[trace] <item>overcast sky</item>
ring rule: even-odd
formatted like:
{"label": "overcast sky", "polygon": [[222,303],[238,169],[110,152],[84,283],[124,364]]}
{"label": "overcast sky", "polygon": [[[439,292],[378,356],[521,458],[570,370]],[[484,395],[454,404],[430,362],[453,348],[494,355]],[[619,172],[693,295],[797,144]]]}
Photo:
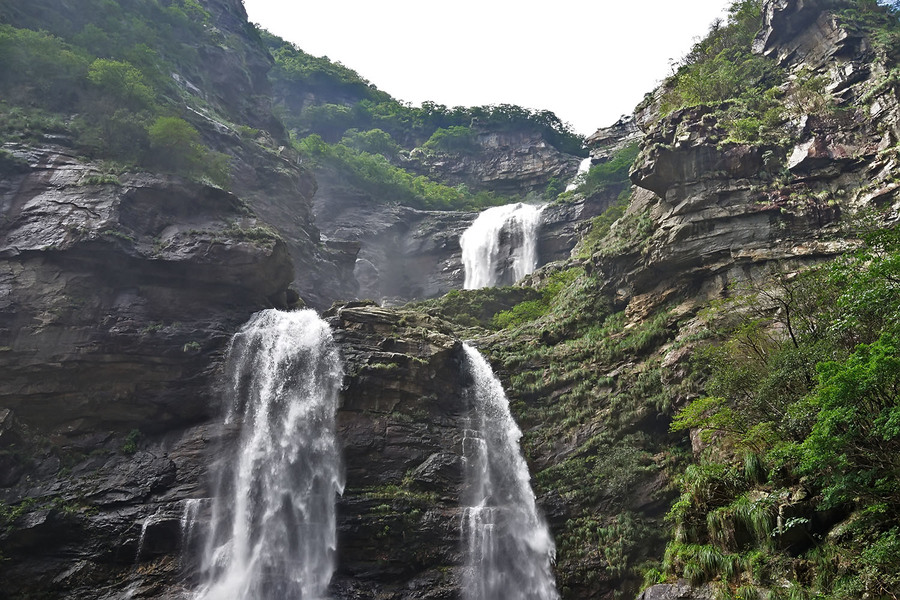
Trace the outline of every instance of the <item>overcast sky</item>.
{"label": "overcast sky", "polygon": [[589,134],[628,113],[671,69],[670,62],[681,57],[698,37],[703,36],[715,18],[722,17],[729,0],[552,0],[455,0],[448,2],[421,0],[244,0],[251,21],[294,43],[308,53],[341,62],[395,98],[416,104],[429,100],[450,106],[509,103],[537,109],[550,109],[582,134]]}

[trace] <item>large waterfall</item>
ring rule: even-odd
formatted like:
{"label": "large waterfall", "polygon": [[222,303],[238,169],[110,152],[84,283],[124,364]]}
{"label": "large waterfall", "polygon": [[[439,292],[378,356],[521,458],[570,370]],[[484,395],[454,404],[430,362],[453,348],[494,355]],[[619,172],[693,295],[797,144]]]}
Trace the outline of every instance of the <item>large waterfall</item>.
{"label": "large waterfall", "polygon": [[317,600],[324,597],[334,569],[336,541],[335,501],[343,486],[335,435],[334,419],[343,369],[328,326],[311,310],[288,312],[268,310],[258,313],[234,336],[228,353],[229,405],[225,426],[241,424],[237,452],[220,455],[219,476],[202,566],[205,581],[195,597],[204,600]]}
{"label": "large waterfall", "polygon": [[537,237],[542,207],[518,203],[490,208],[482,212],[460,238],[465,275],[464,289],[475,289],[513,283],[533,271],[537,265]]}
{"label": "large waterfall", "polygon": [[463,524],[463,537],[467,563],[464,573],[463,596],[466,600],[556,600],[558,596],[551,568],[555,548],[546,524],[538,513],[527,467],[519,448],[520,431],[510,413],[507,398],[499,381],[484,358],[472,347],[464,345],[467,367],[474,382],[469,391],[470,408],[463,440],[466,480],[465,510]]}

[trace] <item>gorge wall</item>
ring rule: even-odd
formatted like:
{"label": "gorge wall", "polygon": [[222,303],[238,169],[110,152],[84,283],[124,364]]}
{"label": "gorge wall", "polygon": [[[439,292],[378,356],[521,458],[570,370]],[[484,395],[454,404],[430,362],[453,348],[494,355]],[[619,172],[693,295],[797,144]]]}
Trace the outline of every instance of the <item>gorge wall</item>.
{"label": "gorge wall", "polygon": [[[900,137],[897,90],[873,41],[834,17],[835,2],[768,0],[754,48],[787,72],[781,101],[790,110],[779,142],[737,140],[730,129],[727,103],[672,110],[663,115],[664,87],[634,115],[589,139],[596,162],[609,160],[626,142],[641,140],[631,179],[636,184],[623,214],[603,224],[623,188],[614,186],[545,209],[542,262],[554,262],[529,278],[513,301],[505,293],[461,294],[434,303],[390,310],[365,301],[340,302],[324,312],[346,363],[337,424],[347,482],[338,504],[338,570],[332,584],[334,598],[457,598],[461,580],[462,423],[467,385],[460,339],[471,339],[491,361],[510,395],[540,505],[546,515],[559,549],[555,568],[563,599],[634,597],[644,586],[646,564],[660,564],[668,525],[664,517],[678,496],[677,478],[701,446],[696,435],[668,431],[675,410],[703,393],[688,366],[703,326],[702,311],[738,283],[781,269],[817,263],[856,247],[860,243],[847,229],[856,217],[875,219],[879,225],[895,225],[900,209],[895,172]],[[427,211],[384,202],[320,168],[314,178],[273,115],[266,72],[273,65],[238,1],[206,0],[209,38],[191,42],[198,58],[170,76],[183,94],[184,113],[205,144],[230,156],[232,189],[135,166],[113,173],[62,136],[5,140],[0,184],[0,579],[7,598],[185,598],[198,583],[196,537],[209,519],[209,459],[237,430],[218,425],[224,349],[232,333],[257,309],[295,307],[300,299],[320,309],[341,298],[372,297],[389,302],[435,297],[462,286],[459,233],[475,218],[475,212]],[[497,160],[448,162],[448,158],[410,157],[420,170],[452,182],[526,193],[543,192],[551,178],[574,175],[577,158],[552,151],[540,139],[486,136]],[[484,322],[516,301],[545,302],[545,312],[502,329],[473,326],[471,315],[488,303],[482,297],[499,294]],[[642,597],[708,597],[713,592],[683,581],[650,586]],[[25,27],[58,7],[1,5],[4,21]],[[801,83],[821,76],[823,94],[842,110],[820,110],[804,97]],[[451,302],[464,302],[469,319],[455,321]],[[803,497],[781,503],[813,513]]]}

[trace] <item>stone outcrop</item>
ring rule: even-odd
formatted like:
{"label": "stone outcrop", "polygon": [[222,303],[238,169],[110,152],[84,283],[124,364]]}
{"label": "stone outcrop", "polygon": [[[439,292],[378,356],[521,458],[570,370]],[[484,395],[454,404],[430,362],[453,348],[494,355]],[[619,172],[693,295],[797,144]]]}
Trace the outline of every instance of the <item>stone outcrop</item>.
{"label": "stone outcrop", "polygon": [[78,434],[121,423],[145,422],[158,429],[205,415],[210,354],[219,351],[230,331],[254,310],[266,306],[288,306],[287,288],[293,271],[284,241],[256,218],[236,196],[213,187],[140,173],[122,175],[114,182],[98,183],[98,165],[81,162],[60,148],[9,149],[30,166],[25,172],[6,178],[0,202],[3,217],[0,232],[0,329],[4,334],[2,362],[8,374],[0,385],[0,403],[28,422],[40,422],[47,430]]}
{"label": "stone outcrop", "polygon": [[[338,304],[326,314],[345,360],[346,380],[338,414],[338,431],[346,466],[346,489],[340,501],[338,522],[340,553],[333,589],[336,598],[352,598],[380,594],[395,598],[447,598],[458,588],[460,563],[461,419],[465,414],[465,375],[461,373],[461,344],[438,319],[415,313],[389,310],[365,303]],[[196,582],[196,566],[208,510],[207,466],[234,440],[236,426],[221,427],[214,420],[123,437],[96,426],[61,448],[55,438],[7,411],[0,413],[0,445],[4,459],[18,456],[29,477],[4,482],[0,494],[8,505],[29,497],[18,513],[4,514],[0,545],[7,560],[0,567],[8,596],[79,599],[118,598],[127,590],[131,598],[178,598]],[[206,410],[216,414],[215,399],[207,399]],[[128,426],[147,423],[137,414]]]}
{"label": "stone outcrop", "polygon": [[461,512],[459,501],[462,485],[462,419],[467,411],[462,389],[468,382],[461,370],[461,345],[439,321],[427,316],[351,304],[334,308],[325,315],[335,329],[335,338],[344,353],[348,377],[338,416],[338,430],[347,469],[347,488],[338,505],[340,557],[334,587],[339,598],[383,596],[400,599],[452,597],[459,585]]}
{"label": "stone outcrop", "polygon": [[[630,177],[643,191],[637,194],[627,214],[635,218],[641,215],[653,222],[647,236],[630,240],[630,250],[615,259],[598,259],[597,265],[624,284],[619,296],[665,295],[663,289],[705,284],[716,280],[718,286],[744,278],[773,261],[816,261],[844,252],[854,244],[843,235],[839,220],[869,206],[897,202],[888,174],[894,159],[878,152],[892,144],[897,134],[888,123],[896,123],[898,115],[891,93],[876,90],[880,75],[860,66],[872,58],[865,39],[843,28],[822,2],[781,1],[766,3],[765,26],[757,38],[754,50],[774,57],[790,72],[806,70],[804,77],[825,76],[826,87],[839,104],[861,98],[870,90],[876,91],[856,115],[825,117],[800,113],[794,121],[793,147],[785,154],[779,148],[725,141],[728,135],[717,121],[715,105],[678,110],[662,118],[652,117],[652,104],[637,121],[648,124],[645,142]],[[790,85],[786,105],[792,106]]]}
{"label": "stone outcrop", "polygon": [[[276,230],[285,243],[294,264],[294,287],[309,305],[324,309],[337,299],[353,296],[357,287],[352,275],[355,255],[351,248],[324,246],[313,220],[312,198],[316,190],[316,182],[311,172],[302,165],[299,155],[292,149],[288,133],[273,111],[272,90],[267,75],[274,62],[247,18],[243,4],[237,0],[210,0],[205,4],[212,16],[210,35],[228,36],[229,44],[203,44],[196,62],[190,64],[191,70],[173,75],[185,94],[195,97],[189,116],[211,147],[228,154],[231,167],[231,189],[263,220]],[[250,128],[250,133],[242,133],[241,128]]]}
{"label": "stone outcrop", "polygon": [[[3,163],[0,187],[0,513],[0,581],[10,598],[179,598],[196,582],[196,542],[208,516],[207,464],[234,437],[235,429],[219,427],[216,388],[229,335],[256,309],[294,306],[300,296],[321,308],[337,297],[370,296],[383,300],[431,297],[462,285],[458,238],[475,213],[430,213],[372,201],[325,173],[318,185],[299,161],[265,99],[267,58],[258,45],[204,48],[198,71],[177,73],[184,90],[199,89],[216,109],[190,117],[210,146],[230,153],[233,191],[139,170],[110,176],[99,164],[74,156],[62,141],[4,146],[17,160]],[[822,260],[849,248],[838,219],[866,207],[899,209],[895,173],[900,117],[896,95],[868,62],[875,50],[827,14],[825,1],[770,0],[757,48],[794,72],[804,67],[828,77],[828,88],[841,103],[868,98],[855,119],[797,115],[790,149],[728,142],[712,107],[690,108],[659,118],[652,107],[592,136],[593,160],[606,160],[620,143],[647,135],[632,177],[639,189],[619,227],[638,222],[616,255],[594,255],[585,268],[601,274],[632,325],[670,299],[716,297],[727,285],[781,261],[796,263]],[[460,582],[461,417],[465,410],[460,343],[440,319],[359,302],[337,305],[327,314],[345,358],[347,376],[337,419],[348,483],[339,505],[340,552],[333,591],[336,598],[455,598]],[[423,154],[410,159],[420,171],[450,182],[517,193],[542,192],[551,177],[571,178],[578,161],[528,137],[484,133],[484,156],[475,159]],[[607,207],[613,195],[548,207],[541,243],[542,262],[566,258],[585,221]],[[246,17],[237,0],[208,0],[216,29],[232,37],[247,35]],[[659,516],[666,510],[668,479],[652,477],[634,493],[632,507]],[[680,582],[649,587],[641,599],[708,598],[708,592]],[[661,360],[667,384],[677,384],[690,351],[673,347]],[[667,426],[647,407],[628,428],[662,437]],[[566,526],[567,500],[551,493],[542,499],[557,532]],[[559,439],[559,449],[532,448],[543,469],[577,447],[577,440]],[[579,599],[598,593],[585,582],[565,593]],[[641,366],[617,364],[607,374],[612,379]],[[689,315],[701,301],[675,310],[673,320]],[[234,122],[259,130],[242,136]],[[605,568],[599,553],[590,569]]]}
{"label": "stone outcrop", "polygon": [[605,162],[611,158],[614,154],[629,145],[641,141],[644,136],[633,115],[627,115],[622,117],[612,125],[599,129],[585,140],[585,145],[590,149],[590,153],[593,164]]}
{"label": "stone outcrop", "polygon": [[680,581],[674,584],[659,584],[651,586],[646,589],[638,596],[637,600],[712,600],[715,596],[714,592],[708,585],[698,589],[692,586],[687,581]]}
{"label": "stone outcrop", "polygon": [[576,175],[581,158],[562,153],[545,141],[540,134],[535,132],[478,130],[475,150],[463,154],[414,150],[402,166],[412,171],[453,186],[463,184],[476,191],[489,190],[501,194],[525,195],[530,193],[543,194],[552,178],[566,183]]}
{"label": "stone outcrop", "polygon": [[[378,202],[366,194],[343,183],[335,173],[319,169],[319,189],[314,202],[316,221],[326,243],[347,246],[358,252],[353,274],[359,285],[354,297],[373,299],[382,303],[397,304],[412,300],[433,298],[463,287],[465,277],[459,241],[461,235],[477,216],[475,212],[453,211],[425,211],[390,203]],[[538,239],[538,265],[568,258],[580,238],[589,219],[602,213],[616,198],[622,188],[614,187],[588,198],[580,197],[567,202],[550,204],[542,213]]]}
{"label": "stone outcrop", "polygon": [[437,297],[453,289],[462,289],[464,279],[459,238],[476,217],[476,213],[453,211],[424,211],[374,199],[369,195],[342,182],[337,174],[324,169],[319,169],[319,190],[314,199],[316,222],[328,242],[356,245],[357,251],[354,275],[359,284],[358,291],[352,296],[390,303],[400,303],[411,300]]}
{"label": "stone outcrop", "polygon": [[[5,465],[0,500],[6,507],[0,539],[4,592],[12,597],[28,596],[86,598],[120,597],[127,586],[119,580],[139,559],[150,561],[169,578],[179,575],[172,555],[178,552],[181,502],[201,485],[201,453],[208,420],[213,413],[212,390],[223,349],[232,333],[253,311],[269,306],[286,306],[297,297],[287,289],[294,272],[285,243],[236,196],[214,187],[146,173],[103,175],[99,165],[70,156],[63,147],[7,147],[25,166],[4,178],[0,206],[0,329],[2,333],[0,405],[4,407],[2,447]],[[166,597],[158,580],[144,589],[145,597]]]}

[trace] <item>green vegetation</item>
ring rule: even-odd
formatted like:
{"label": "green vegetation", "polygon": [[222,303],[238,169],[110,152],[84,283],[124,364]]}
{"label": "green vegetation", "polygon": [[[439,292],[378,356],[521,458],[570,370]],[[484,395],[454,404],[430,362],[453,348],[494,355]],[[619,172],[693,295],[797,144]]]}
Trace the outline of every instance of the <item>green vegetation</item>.
{"label": "green vegetation", "polygon": [[212,151],[200,142],[200,133],[186,121],[178,117],[162,116],[154,120],[147,130],[150,147],[148,159],[159,168],[175,173],[185,173],[207,178],[213,183],[221,187],[227,187],[230,177],[229,157],[225,154]]}
{"label": "green vegetation", "polygon": [[640,150],[639,144],[635,142],[620,149],[611,156],[607,161],[593,165],[587,172],[579,176],[575,183],[577,187],[573,191],[562,194],[559,199],[564,201],[576,195],[589,197],[612,188],[616,194],[630,186],[629,172]]}
{"label": "green vegetation", "polygon": [[438,316],[463,327],[490,327],[496,315],[502,311],[506,311],[521,303],[537,300],[544,296],[541,292],[529,287],[501,287],[497,288],[484,288],[473,290],[453,290],[439,298],[408,305],[414,309],[422,309],[432,315]]}
{"label": "green vegetation", "polygon": [[631,197],[631,189],[621,192],[615,202],[601,214],[591,220],[590,227],[579,243],[576,250],[576,256],[580,258],[588,258],[602,250],[610,233],[612,225],[622,217],[629,205]]}
{"label": "green vegetation", "polygon": [[[534,468],[533,484],[537,493],[561,497],[570,512],[563,530],[557,533],[557,580],[564,595],[576,585],[608,582],[611,577],[625,583],[622,598],[639,585],[655,548],[662,548],[664,531],[659,520],[633,510],[629,500],[663,469],[673,469],[684,457],[671,449],[672,439],[649,415],[669,412],[678,389],[665,388],[657,348],[676,333],[671,315],[663,308],[642,323],[630,323],[623,312],[614,312],[602,289],[603,281],[577,266],[540,276],[532,296],[511,307],[486,315],[465,324],[468,328],[479,324],[492,330],[489,356],[509,395],[514,416],[524,432],[523,447],[527,457],[558,456],[552,463]],[[451,300],[434,301],[439,312],[457,305],[458,309],[489,304],[489,290],[450,293]],[[653,493],[662,498],[671,493],[663,488]]]}
{"label": "green vegetation", "polygon": [[143,435],[139,429],[132,429],[125,437],[121,450],[125,454],[131,455],[136,453],[138,449],[138,444]]}
{"label": "green vegetation", "polygon": [[338,63],[333,62],[326,57],[315,57],[303,51],[294,45],[261,29],[259,35],[275,60],[275,65],[269,77],[294,92],[311,93],[320,96],[350,97],[378,102],[390,100],[390,96],[378,90],[369,82],[361,77],[354,71]]}
{"label": "green vegetation", "polygon": [[575,253],[577,257],[584,259],[598,252],[608,254],[614,248],[620,250],[628,245],[628,240],[622,238],[646,239],[652,231],[652,225],[646,216],[641,217],[639,222],[633,222],[636,218],[631,216],[618,225],[615,233],[611,235],[611,227],[624,216],[631,198],[631,184],[629,178],[629,172],[640,150],[639,145],[635,143],[623,147],[610,157],[608,161],[592,166],[589,171],[580,177],[575,190],[560,195],[557,201],[565,201],[578,195],[589,197],[599,194],[617,194],[616,198],[603,213],[592,219],[590,227],[581,240]]}
{"label": "green vegetation", "polygon": [[882,53],[881,59],[885,61],[889,67],[895,66],[900,57],[900,8],[896,2],[883,2],[875,0],[857,0],[845,6],[838,7],[835,12],[842,25],[854,33],[864,33]]}
{"label": "green vegetation", "polygon": [[[833,263],[798,274],[777,274],[772,281],[737,291],[733,299],[710,310],[708,318],[719,339],[699,353],[697,369],[709,371],[704,396],[688,405],[673,419],[672,430],[699,429],[709,447],[700,464],[689,467],[682,478],[682,495],[669,514],[676,533],[667,553],[666,572],[698,582],[717,581],[734,593],[740,580],[771,591],[786,581],[806,595],[824,598],[893,597],[900,589],[900,547],[897,524],[900,513],[900,332],[900,233],[892,229],[866,235],[866,248]],[[843,518],[843,522],[824,538],[830,527]],[[809,572],[799,577],[798,564]],[[827,557],[842,556],[839,565]],[[753,563],[759,552],[766,557]]]}
{"label": "green vegetation", "polygon": [[780,75],[773,61],[754,54],[750,50],[752,41],[762,24],[762,0],[736,0],[729,8],[727,21],[714,23],[708,35],[694,45],[690,52],[681,60],[674,75],[665,82],[661,109],[664,115],[680,107],[716,103],[732,99],[752,102],[755,96],[767,88],[779,83]]}
{"label": "green vegetation", "polygon": [[0,60],[5,67],[0,75],[0,141],[40,142],[48,134],[90,157],[112,159],[124,164],[157,168],[227,186],[229,178],[228,156],[210,151],[202,142],[199,133],[178,115],[187,114],[180,90],[168,74],[190,65],[197,59],[193,41],[207,34],[208,13],[195,0],[111,2],[107,0],[87,0],[76,7],[43,0],[25,3],[0,0]]}
{"label": "green vegetation", "polygon": [[461,126],[452,126],[448,128],[438,128],[421,147],[427,150],[440,151],[452,153],[467,154],[475,152],[478,147],[475,141],[476,134],[471,127]]}
{"label": "green vegetation", "polygon": [[[327,144],[320,136],[314,134],[295,142],[296,149],[305,157],[321,165],[334,168],[349,181],[378,201],[393,202],[428,210],[471,210],[509,203],[509,198],[484,191],[472,194],[464,186],[450,187],[436,182],[424,176],[417,176],[399,167],[392,165],[384,155],[357,150],[361,145],[357,140],[367,137],[355,132],[350,138],[345,138],[348,143]],[[381,138],[384,143],[390,138]]]}
{"label": "green vegetation", "polygon": [[583,271],[578,268],[571,268],[567,270],[552,272],[542,286],[540,298],[522,301],[508,310],[501,311],[493,316],[491,325],[498,329],[502,329],[517,326],[538,319],[549,311],[553,302],[567,286],[571,284]]}
{"label": "green vegetation", "polygon": [[[704,119],[726,131],[725,141],[780,146],[787,145],[790,133],[786,127],[787,117],[781,86],[786,76],[773,60],[752,53],[751,44],[762,23],[762,0],[735,0],[729,7],[727,21],[714,23],[707,36],[695,44],[691,50],[678,64],[676,72],[663,83],[659,112],[664,116],[682,108],[704,105],[715,107]],[[805,78],[798,77],[801,86],[806,84]]]}
{"label": "green vegetation", "polygon": [[[476,127],[491,131],[531,131],[540,133],[546,141],[561,151],[580,156],[586,156],[582,138],[550,111],[538,111],[508,104],[474,107],[449,107],[432,102],[424,102],[419,108],[400,102],[375,87],[352,70],[325,57],[314,57],[285,41],[262,30],[259,34],[277,62],[269,76],[286,110],[284,117],[286,125],[300,137],[316,134],[329,143],[337,143],[350,128],[362,131],[381,129],[407,149],[431,142],[428,148],[457,152],[470,150],[468,129]],[[321,99],[318,103],[304,106],[293,104],[297,98],[310,93]]]}

